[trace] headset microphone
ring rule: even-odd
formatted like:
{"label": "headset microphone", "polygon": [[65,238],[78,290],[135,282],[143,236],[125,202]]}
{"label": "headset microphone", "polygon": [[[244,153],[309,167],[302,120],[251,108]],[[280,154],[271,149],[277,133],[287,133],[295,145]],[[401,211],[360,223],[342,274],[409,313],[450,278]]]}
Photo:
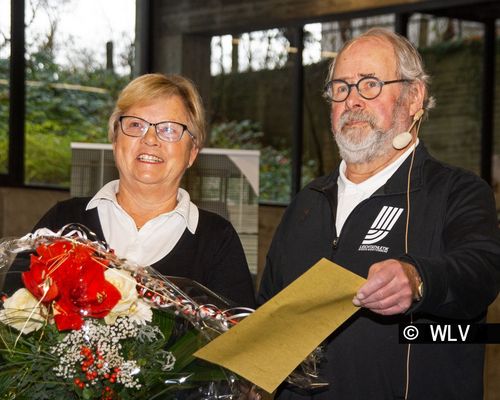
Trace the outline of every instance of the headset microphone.
{"label": "headset microphone", "polygon": [[413,138],[412,134],[410,133],[413,128],[417,122],[421,119],[424,113],[424,109],[420,109],[413,117],[413,121],[411,125],[408,130],[397,135],[393,140],[392,144],[395,149],[399,150],[403,149],[409,145]]}

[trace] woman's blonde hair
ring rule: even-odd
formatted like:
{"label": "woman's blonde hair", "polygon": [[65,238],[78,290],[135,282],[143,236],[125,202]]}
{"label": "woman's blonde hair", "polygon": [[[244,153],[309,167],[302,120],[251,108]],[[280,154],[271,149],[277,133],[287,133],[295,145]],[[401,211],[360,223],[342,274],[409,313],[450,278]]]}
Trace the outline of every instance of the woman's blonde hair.
{"label": "woman's blonde hair", "polygon": [[206,137],[206,130],[205,113],[202,101],[198,91],[192,81],[182,76],[173,74],[169,75],[155,73],[153,74],[146,74],[138,77],[127,84],[118,97],[114,110],[109,119],[108,126],[108,135],[109,139],[112,143],[116,141],[119,127],[119,119],[128,109],[137,104],[149,103],[158,99],[167,98],[174,96],[178,96],[183,102],[188,115],[188,129],[195,137],[195,145],[200,149],[202,148]]}

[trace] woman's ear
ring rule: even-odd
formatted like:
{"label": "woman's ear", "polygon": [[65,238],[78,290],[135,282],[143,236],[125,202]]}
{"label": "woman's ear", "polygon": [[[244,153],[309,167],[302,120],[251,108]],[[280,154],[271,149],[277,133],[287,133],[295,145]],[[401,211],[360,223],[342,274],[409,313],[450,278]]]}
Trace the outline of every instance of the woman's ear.
{"label": "woman's ear", "polygon": [[114,137],[111,143],[113,152],[113,156],[115,154],[116,146],[118,140],[118,136],[114,136]]}
{"label": "woman's ear", "polygon": [[195,145],[194,144],[190,150],[189,162],[187,166],[187,168],[191,167],[196,159],[199,152],[199,148]]}

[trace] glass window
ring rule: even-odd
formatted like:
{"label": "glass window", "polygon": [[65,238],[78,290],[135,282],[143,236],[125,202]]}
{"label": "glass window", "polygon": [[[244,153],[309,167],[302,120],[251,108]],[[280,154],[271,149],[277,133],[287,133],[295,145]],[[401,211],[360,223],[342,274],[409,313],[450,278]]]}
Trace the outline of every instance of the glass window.
{"label": "glass window", "polygon": [[422,125],[420,136],[434,157],[442,161],[467,169],[476,173],[480,173],[481,142],[482,84],[483,64],[482,60],[483,48],[483,33],[482,24],[420,14],[416,14],[409,20],[409,38],[419,49],[428,73],[431,77],[430,92],[436,100],[436,106],[429,113],[429,117]]}
{"label": "glass window", "polygon": [[[253,149],[260,150],[260,188],[259,200],[286,203],[290,200],[291,182],[291,153],[292,120],[290,116],[292,105],[292,71],[294,46],[292,46],[289,32],[284,29],[272,29],[265,31],[246,32],[236,36],[221,36],[212,38],[211,66],[212,76],[212,105],[210,147]],[[271,113],[270,110],[283,110],[279,113]]]}
{"label": "glass window", "polygon": [[9,72],[10,50],[10,0],[0,0],[0,174],[7,174],[8,162],[8,130],[9,96]]}
{"label": "glass window", "polygon": [[[293,73],[297,50],[292,31],[285,29],[273,29],[265,31],[248,32],[235,36],[221,36],[212,38],[213,105],[211,147],[232,147],[257,149],[261,150],[260,171],[260,201],[267,202],[288,203],[291,195],[291,155],[293,124],[292,112],[293,100]],[[302,56],[304,68],[304,112],[302,170],[302,187],[322,171],[324,155],[332,145],[331,135],[322,127],[329,124],[328,107],[320,95],[332,52],[322,52],[321,25],[317,23],[304,26],[304,51]]]}
{"label": "glass window", "polygon": [[[247,32],[234,37],[228,36],[214,37],[212,41],[213,107],[212,124],[212,146],[257,148],[261,150],[261,169],[260,173],[261,201],[288,202],[290,193],[292,117],[293,54],[298,50],[288,29],[272,29],[267,31]],[[479,173],[480,157],[482,49],[483,43],[482,24],[416,14],[409,21],[409,39],[419,47],[428,71],[432,78],[431,93],[437,98],[437,106],[422,126],[420,135],[432,153],[442,160]],[[375,26],[394,29],[395,15],[380,15],[371,17],[304,25],[304,66],[302,186],[316,176],[328,173],[336,167],[340,160],[330,128],[329,108],[321,94],[331,60],[346,41]]]}
{"label": "glass window", "polygon": [[26,2],[26,41],[27,63],[26,115],[25,183],[32,185],[50,185],[70,187],[71,142],[107,142],[107,120],[112,110],[116,93],[130,80],[133,63],[133,48],[135,24],[135,0],[120,1],[78,0],[69,1],[50,0],[42,2]]}

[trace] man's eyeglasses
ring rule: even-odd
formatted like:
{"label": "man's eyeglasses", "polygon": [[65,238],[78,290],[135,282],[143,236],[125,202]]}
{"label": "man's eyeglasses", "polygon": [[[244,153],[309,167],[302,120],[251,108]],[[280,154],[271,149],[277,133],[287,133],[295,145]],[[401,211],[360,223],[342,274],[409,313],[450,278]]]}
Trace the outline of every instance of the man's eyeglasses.
{"label": "man's eyeglasses", "polygon": [[368,100],[374,99],[379,96],[384,85],[401,82],[410,83],[413,81],[409,79],[402,79],[383,81],[375,77],[363,77],[356,83],[350,84],[344,80],[336,79],[330,81],[325,85],[324,94],[327,99],[334,102],[342,102],[347,99],[353,87],[355,86],[360,96]]}
{"label": "man's eyeglasses", "polygon": [[187,125],[172,121],[164,121],[156,123],[151,123],[141,118],[133,116],[121,116],[119,119],[122,131],[125,135],[133,137],[143,137],[152,125],[155,129],[156,135],[161,140],[168,142],[179,142],[186,131],[193,141],[195,140],[195,136],[187,129]]}

